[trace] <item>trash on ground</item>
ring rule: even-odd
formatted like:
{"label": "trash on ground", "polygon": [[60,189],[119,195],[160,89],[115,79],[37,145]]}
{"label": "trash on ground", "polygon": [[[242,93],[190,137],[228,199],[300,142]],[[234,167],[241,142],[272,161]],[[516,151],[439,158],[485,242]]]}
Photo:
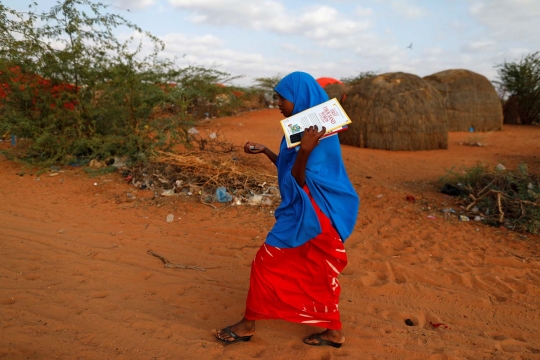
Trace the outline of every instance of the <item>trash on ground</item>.
{"label": "trash on ground", "polygon": [[411,203],[415,203],[416,201],[415,197],[411,195],[407,195],[406,197],[406,201]]}
{"label": "trash on ground", "polygon": [[435,328],[439,328],[450,329],[446,324],[440,323],[432,323],[430,320],[430,324]]}
{"label": "trash on ground", "polygon": [[225,187],[220,187],[216,189],[216,198],[218,202],[222,202],[223,203],[232,201],[233,198],[231,194],[227,193],[227,191]]}
{"label": "trash on ground", "polygon": [[443,187],[440,191],[441,192],[448,195],[453,196],[459,196],[462,194],[462,190],[457,187],[447,183]]}

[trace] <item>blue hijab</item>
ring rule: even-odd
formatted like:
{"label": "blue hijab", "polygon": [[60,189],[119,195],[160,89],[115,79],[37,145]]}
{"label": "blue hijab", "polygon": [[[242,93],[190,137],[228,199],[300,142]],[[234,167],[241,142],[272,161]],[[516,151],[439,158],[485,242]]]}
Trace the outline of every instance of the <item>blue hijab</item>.
{"label": "blue hijab", "polygon": [[[314,200],[321,210],[330,220],[343,242],[351,235],[356,221],[360,200],[348,177],[343,163],[339,138],[334,135],[322,140],[309,156],[306,169],[306,184]],[[276,223],[267,236],[266,242],[270,245],[282,248],[291,248],[300,246],[321,233],[321,228],[315,211],[307,194],[298,184],[292,175],[291,170],[296,160],[298,147],[289,149],[283,136],[276,164],[278,173],[278,182],[282,200],[280,205],[275,212]],[[293,115],[319,104],[328,100],[327,94],[311,75],[303,72],[293,72],[282,79],[275,88],[276,92],[294,104]]]}

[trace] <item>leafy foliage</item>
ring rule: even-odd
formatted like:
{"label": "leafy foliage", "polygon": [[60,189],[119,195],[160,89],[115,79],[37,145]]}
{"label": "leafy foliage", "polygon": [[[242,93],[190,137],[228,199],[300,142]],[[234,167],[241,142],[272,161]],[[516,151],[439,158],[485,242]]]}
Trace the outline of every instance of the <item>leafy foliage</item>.
{"label": "leafy foliage", "polygon": [[499,92],[504,96],[508,95],[509,97],[517,99],[519,117],[523,124],[530,124],[534,122],[540,122],[540,51],[527,55],[518,62],[506,63],[497,66],[500,80],[495,82],[499,88]]}
{"label": "leafy foliage", "polygon": [[264,91],[273,92],[275,88],[282,78],[284,76],[278,75],[271,77],[256,78],[255,81],[256,83],[255,87],[264,90]]}
{"label": "leafy foliage", "polygon": [[367,71],[365,72],[361,72],[356,76],[352,77],[348,77],[340,79],[343,83],[349,86],[352,86],[364,79],[373,77],[378,75],[378,73],[376,72],[371,71]]}
{"label": "leafy foliage", "polygon": [[[216,84],[229,80],[229,75],[219,71],[192,66],[177,70],[173,61],[159,58],[164,45],[159,39],[118,15],[106,13],[106,5],[88,0],[62,0],[47,12],[40,14],[33,13],[36,3],[31,4],[29,13],[18,13],[0,4],[0,116],[3,120],[0,124],[0,134],[11,133],[30,140],[21,155],[29,161],[47,164],[73,161],[73,158],[105,158],[116,155],[126,155],[136,160],[144,160],[155,150],[170,150],[175,144],[188,142],[187,128],[205,111],[200,108],[216,106],[216,99],[224,90]],[[113,34],[119,28],[133,34],[123,42]]]}

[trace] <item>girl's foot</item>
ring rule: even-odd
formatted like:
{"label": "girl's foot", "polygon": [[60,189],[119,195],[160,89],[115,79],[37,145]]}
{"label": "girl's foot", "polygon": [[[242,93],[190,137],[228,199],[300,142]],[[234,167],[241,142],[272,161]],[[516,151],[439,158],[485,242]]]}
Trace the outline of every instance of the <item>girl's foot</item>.
{"label": "girl's foot", "polygon": [[219,340],[226,343],[233,343],[243,341],[245,342],[250,340],[255,331],[255,321],[248,320],[244,318],[239,322],[233,325],[227,327],[223,329],[218,330],[214,332],[215,337]]}
{"label": "girl's foot", "polygon": [[308,345],[315,346],[331,346],[336,348],[340,348],[344,342],[345,338],[341,330],[334,330],[328,329],[322,333],[314,334],[308,336],[303,339],[303,342]]}

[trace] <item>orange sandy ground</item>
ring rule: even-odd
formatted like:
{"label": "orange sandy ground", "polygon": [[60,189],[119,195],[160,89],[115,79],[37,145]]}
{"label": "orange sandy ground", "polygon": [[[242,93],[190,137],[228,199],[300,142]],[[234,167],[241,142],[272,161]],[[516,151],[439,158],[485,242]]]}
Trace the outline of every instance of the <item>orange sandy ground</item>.
{"label": "orange sandy ground", "polygon": [[[537,170],[540,164],[540,127],[505,126],[503,131],[486,134],[450,133],[448,150],[417,152],[392,152],[342,146],[348,172],[362,200],[355,233],[345,243],[350,263],[339,278],[343,288],[340,307],[347,341],[341,349],[311,347],[303,344],[301,338],[321,329],[277,320],[259,322],[252,342],[224,346],[215,340],[210,330],[234,323],[242,317],[248,285],[251,260],[273,224],[272,207],[231,207],[219,210],[179,197],[159,207],[149,205],[150,193],[126,184],[119,173],[90,178],[81,168],[67,168],[57,176],[40,174],[0,157],[0,358],[15,359],[451,359],[540,359],[540,274],[539,237],[445,217],[440,208],[457,206],[453,199],[440,193],[437,181],[452,167],[470,166],[480,161],[496,166],[500,162],[513,169],[523,160]],[[217,131],[240,147],[246,139],[261,142],[276,150],[280,139],[279,112],[275,108],[209,121],[198,127],[202,131]],[[205,268],[206,272],[163,267],[160,260],[146,253],[150,249],[173,262]],[[259,154],[261,171],[274,171],[264,156]],[[470,139],[488,144],[484,147],[472,147],[459,144]],[[411,204],[404,199],[410,194],[420,201]],[[171,212],[176,218],[169,225],[164,218]],[[405,326],[404,319],[411,319],[415,326]],[[448,326],[433,327],[431,323]]]}

